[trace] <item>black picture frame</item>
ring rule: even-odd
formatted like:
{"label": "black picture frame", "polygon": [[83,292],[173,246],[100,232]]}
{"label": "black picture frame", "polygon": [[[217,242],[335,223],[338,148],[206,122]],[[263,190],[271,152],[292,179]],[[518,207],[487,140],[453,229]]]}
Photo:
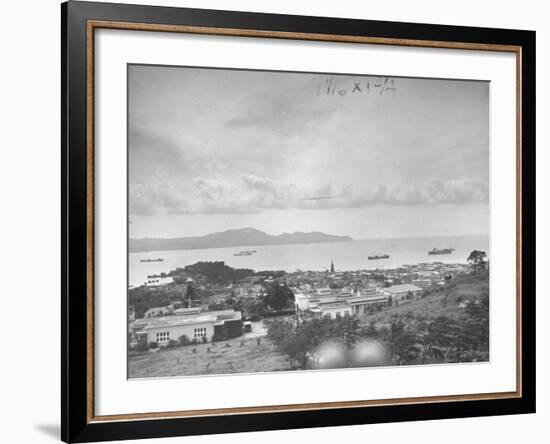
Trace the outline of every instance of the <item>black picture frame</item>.
{"label": "black picture frame", "polygon": [[[535,413],[535,121],[535,31],[528,31],[300,16],[70,1],[61,5],[62,139],[61,177],[62,199],[62,312],[61,439],[66,442],[84,442],[300,428],[529,413]],[[520,396],[495,399],[456,400],[284,411],[240,413],[225,415],[96,421],[90,415],[89,376],[92,371],[88,357],[93,325],[88,297],[90,283],[89,220],[89,159],[87,149],[91,137],[88,131],[87,80],[89,74],[87,44],[89,20],[234,29],[307,34],[441,42],[457,42],[488,45],[510,45],[520,48],[521,106],[521,148],[518,201],[520,208],[521,270],[520,345],[521,353]]]}

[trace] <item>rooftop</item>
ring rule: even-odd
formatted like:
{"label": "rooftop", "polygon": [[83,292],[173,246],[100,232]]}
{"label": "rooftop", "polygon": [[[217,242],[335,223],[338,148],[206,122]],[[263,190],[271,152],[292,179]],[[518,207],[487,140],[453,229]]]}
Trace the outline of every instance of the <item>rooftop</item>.
{"label": "rooftop", "polygon": [[399,285],[395,285],[387,288],[384,290],[392,294],[399,293],[407,292],[412,291],[410,292],[422,291],[422,288],[419,287],[411,284],[401,284]]}
{"label": "rooftop", "polygon": [[167,310],[171,307],[168,305],[167,306],[163,306],[151,307],[146,311],[164,310]]}
{"label": "rooftop", "polygon": [[174,327],[182,325],[186,325],[206,323],[216,323],[231,319],[236,320],[241,319],[241,312],[232,310],[221,310],[217,311],[197,313],[195,316],[191,315],[187,316],[167,316],[152,318],[148,324],[144,329],[146,330],[169,327]]}
{"label": "rooftop", "polygon": [[344,307],[349,307],[350,305],[347,300],[343,301],[328,302],[324,303],[324,302],[318,304],[320,308],[325,309]]}
{"label": "rooftop", "polygon": [[190,308],[182,308],[174,310],[174,314],[177,315],[186,315],[197,314],[201,312],[201,307],[192,307]]}
{"label": "rooftop", "polygon": [[352,304],[356,303],[367,302],[379,301],[386,300],[388,296],[381,294],[374,294],[376,295],[368,294],[370,295],[358,296],[352,296],[352,297],[345,299],[348,301]]}

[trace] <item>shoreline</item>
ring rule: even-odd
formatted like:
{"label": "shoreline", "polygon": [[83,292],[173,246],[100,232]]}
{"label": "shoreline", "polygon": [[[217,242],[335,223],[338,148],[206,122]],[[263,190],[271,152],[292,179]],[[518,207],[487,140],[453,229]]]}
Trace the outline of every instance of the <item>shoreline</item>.
{"label": "shoreline", "polygon": [[[354,272],[358,271],[373,272],[380,270],[386,272],[398,268],[417,267],[423,264],[434,264],[438,263],[464,265],[471,251],[476,249],[486,251],[490,260],[490,245],[488,236],[468,236],[453,238],[449,237],[425,239],[363,241],[359,240],[311,244],[299,244],[256,246],[245,247],[249,250],[257,250],[254,254],[244,256],[234,255],[239,252],[239,247],[229,247],[210,249],[179,250],[133,253],[128,254],[128,285],[138,286],[146,282],[148,276],[160,276],[176,269],[200,262],[222,262],[235,269],[249,269],[255,272],[274,272],[283,271],[287,273],[308,272],[322,272],[330,269],[333,260],[336,272]],[[427,253],[434,248],[455,248],[451,254],[432,255]],[[377,259],[369,260],[367,256],[384,255],[389,255],[388,259]],[[140,262],[150,257],[163,258],[158,262]]]}
{"label": "shoreline", "polygon": [[[147,250],[131,251],[127,248],[127,255],[145,254],[162,253],[180,251],[192,251],[215,250],[228,249],[251,248],[283,247],[296,246],[328,245],[335,244],[345,244],[361,242],[371,242],[408,241],[418,240],[419,241],[425,240],[448,239],[481,238],[485,238],[490,241],[489,234],[477,234],[473,235],[460,235],[440,236],[414,237],[398,237],[376,238],[363,238],[333,241],[314,242],[270,244],[252,244],[217,247],[209,247],[191,248],[175,249]],[[129,241],[149,238],[130,238]]]}

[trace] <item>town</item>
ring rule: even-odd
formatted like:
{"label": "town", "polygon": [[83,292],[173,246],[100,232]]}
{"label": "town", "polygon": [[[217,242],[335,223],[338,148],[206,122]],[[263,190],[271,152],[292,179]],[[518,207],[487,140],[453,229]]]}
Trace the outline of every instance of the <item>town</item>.
{"label": "town", "polygon": [[[222,262],[201,262],[149,277],[144,285],[129,289],[128,323],[129,377],[167,376],[212,373],[229,373],[320,368],[319,347],[323,342],[354,338],[346,347],[351,351],[363,337],[384,348],[383,356],[372,365],[396,365],[438,362],[458,362],[488,359],[488,263],[484,252],[474,250],[466,263],[427,262],[390,269],[340,271],[332,260],[325,271],[258,271],[231,268]],[[305,349],[300,349],[306,330],[316,328]],[[361,366],[361,362],[351,362],[347,359],[346,366]],[[462,342],[455,345],[449,335]],[[401,341],[402,350],[396,342]]]}

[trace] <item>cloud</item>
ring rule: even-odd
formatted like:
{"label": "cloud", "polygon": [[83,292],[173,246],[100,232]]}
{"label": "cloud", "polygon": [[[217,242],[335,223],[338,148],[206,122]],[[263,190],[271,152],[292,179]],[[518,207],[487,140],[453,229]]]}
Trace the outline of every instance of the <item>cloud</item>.
{"label": "cloud", "polygon": [[176,174],[181,167],[186,165],[190,161],[186,157],[186,150],[168,137],[157,132],[148,132],[131,124],[129,131],[129,145],[130,149],[129,162],[129,173],[131,182],[139,181],[157,174],[161,175],[172,174]]}
{"label": "cloud", "polygon": [[224,123],[225,130],[236,130],[240,132],[249,130],[254,131],[258,130],[273,134],[279,138],[287,138],[297,134],[303,134],[307,127],[311,125],[318,127],[327,123],[338,112],[338,108],[318,100],[311,85],[305,78],[291,83],[283,82],[278,78],[279,83],[266,81],[269,85],[268,89],[258,91],[256,95],[250,97],[244,101],[238,115],[234,116],[228,116]]}
{"label": "cloud", "polygon": [[144,215],[154,215],[162,212],[167,213],[183,213],[190,212],[191,208],[188,207],[187,203],[183,198],[184,194],[179,190],[172,186],[168,186],[158,183],[145,185],[141,184],[130,184],[129,189],[129,210],[131,214]]}
{"label": "cloud", "polygon": [[274,109],[274,106],[251,107],[243,117],[233,118],[228,119],[225,123],[225,128],[238,130],[247,129],[259,129],[274,133],[278,136],[285,134],[288,136],[296,133],[301,134],[305,127],[313,123],[320,125],[324,124],[337,112],[333,109],[323,109],[311,110],[302,105],[289,105],[281,110]]}
{"label": "cloud", "polygon": [[307,209],[314,210],[342,208],[359,208],[377,205],[412,206],[463,205],[488,202],[489,190],[487,182],[481,179],[471,178],[461,178],[444,181],[438,180],[419,185],[401,183],[391,186],[380,184],[372,187],[355,190],[350,186],[334,187],[329,183],[319,186],[307,187],[254,175],[241,175],[238,179],[233,181],[221,178],[198,178],[193,180],[190,185],[184,186],[165,185],[161,183],[150,185],[130,185],[130,210],[131,214],[150,215],[159,213],[176,214],[192,213],[199,214],[257,213],[265,210],[282,209]]}
{"label": "cloud", "polygon": [[436,181],[432,182],[428,189],[429,197],[430,202],[437,203],[447,203],[462,204],[483,202],[487,202],[489,197],[489,187],[487,181],[479,179],[467,178],[463,178],[445,181]]}
{"label": "cloud", "polygon": [[380,185],[371,189],[355,198],[351,198],[350,206],[355,207],[361,207],[377,203],[391,205],[409,206],[428,205],[463,205],[488,202],[489,192],[488,184],[485,180],[467,177],[445,181],[439,180],[432,181],[425,184],[419,185],[408,183],[401,183],[392,187],[387,187],[384,185]]}

